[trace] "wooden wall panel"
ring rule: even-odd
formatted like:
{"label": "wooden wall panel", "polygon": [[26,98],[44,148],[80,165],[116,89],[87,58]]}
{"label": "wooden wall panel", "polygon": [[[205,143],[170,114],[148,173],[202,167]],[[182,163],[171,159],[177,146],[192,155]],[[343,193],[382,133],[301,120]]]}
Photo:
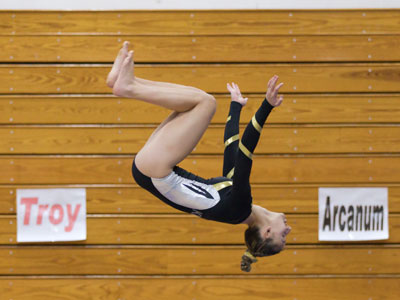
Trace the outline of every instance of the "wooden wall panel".
{"label": "wooden wall panel", "polygon": [[[0,18],[0,120],[0,194],[0,299],[42,299],[62,297],[66,299],[148,299],[266,299],[398,299],[400,207],[399,107],[400,103],[399,76],[400,10],[162,11],[62,11],[0,11]],[[168,115],[168,111],[133,100],[114,97],[104,81],[118,49],[124,40],[130,40],[135,49],[136,75],[150,79],[197,86],[215,95],[218,101],[218,109],[210,128],[194,152],[181,166],[204,177],[220,176],[222,165],[222,134],[230,102],[225,82],[237,82],[250,101],[242,114],[242,128],[250,119],[263,98],[269,77],[277,73],[284,84],[285,103],[271,114],[255,156],[251,180],[254,203],[286,213],[292,229],[286,249],[279,255],[260,259],[249,276],[239,270],[240,258],[244,251],[243,234],[244,225],[233,226],[202,220],[172,209],[136,185],[129,171],[134,155],[157,124]],[[16,244],[16,188],[87,187],[88,238],[85,242]],[[318,187],[389,187],[389,240],[352,243],[318,241]]]}
{"label": "wooden wall panel", "polygon": [[[135,154],[140,150],[156,127],[120,127],[106,128],[98,126],[96,127],[73,127],[69,128],[59,127],[36,127],[0,128],[0,153],[5,154],[127,154],[131,155]],[[321,125],[313,127],[301,127],[297,126],[283,127],[272,127],[267,125],[262,131],[262,135],[255,151],[256,154],[290,153],[400,153],[400,127],[395,126],[375,127],[321,127]],[[224,134],[224,127],[209,127],[201,140],[192,154],[222,154],[224,150],[223,138]],[[245,127],[243,126],[241,130],[242,134]]]}
{"label": "wooden wall panel", "polygon": [[[300,156],[255,156],[251,179],[251,183],[262,183],[277,184],[288,183],[299,184],[303,183],[312,184],[367,184],[394,184],[400,181],[399,175],[400,157],[396,155],[374,156],[353,155],[345,156]],[[84,157],[48,157],[44,156],[34,157],[0,157],[0,169],[4,170],[0,175],[0,184],[128,184],[132,184],[131,168],[133,157]],[[219,176],[222,172],[222,156],[191,156],[183,161],[180,166],[205,178]]]}
{"label": "wooden wall panel", "polygon": [[156,278],[142,277],[122,278],[118,277],[104,278],[90,278],[84,277],[70,278],[66,277],[25,279],[17,277],[18,278],[0,278],[0,288],[5,299],[24,300],[28,298],[32,300],[40,300],[59,297],[61,292],[64,300],[87,299],[104,299],[106,294],[108,298],[117,299],[151,299],[168,300],[172,299],[181,300],[192,299],[193,295],[200,300],[219,300],[224,297],[234,300],[240,300],[244,299],[255,300],[265,299],[266,295],[278,300],[299,299],[320,300],[318,299],[335,300],[339,299],[348,300],[363,300],[368,299],[397,300],[399,295],[398,287],[399,279],[395,277],[375,278],[296,278],[274,277],[256,278],[252,277],[244,278],[210,278],[188,277],[171,278],[167,277]]}
{"label": "wooden wall panel", "polygon": [[[212,246],[182,247],[151,246],[135,247],[65,247],[6,247],[0,248],[0,254],[4,259],[0,261],[0,275],[7,275],[104,275],[148,275],[152,274],[163,275],[236,275],[243,274],[240,268],[240,259],[245,249],[237,246],[211,247]],[[277,255],[261,259],[254,265],[252,275],[275,275],[279,274],[294,275],[319,274],[336,275],[350,274],[355,275],[366,274],[371,275],[384,274],[388,275],[397,274],[400,266],[399,246],[385,247],[362,246],[314,247],[288,246],[286,250]]]}
{"label": "wooden wall panel", "polygon": [[[109,216],[89,216],[87,220],[88,239],[82,242],[74,242],[74,244],[104,245],[111,244],[127,245],[132,244],[160,244],[177,245],[187,244],[192,245],[235,244],[242,245],[244,241],[244,230],[248,227],[244,225],[232,225],[215,222],[206,221],[193,216],[179,215],[126,215],[109,217]],[[318,237],[318,215],[307,215],[287,214],[288,224],[293,228],[287,239],[287,244],[319,244]],[[16,217],[0,217],[0,245],[15,244],[16,228]],[[394,213],[389,219],[389,225],[390,239],[372,242],[380,244],[400,244],[400,215]],[[31,226],[36,225],[36,220],[31,216],[30,221]]]}
{"label": "wooden wall panel", "polygon": [[400,37],[396,35],[374,36],[272,36],[198,36],[194,37],[162,36],[124,36],[120,38],[112,36],[31,36],[28,41],[25,36],[5,37],[0,36],[0,46],[3,50],[0,54],[0,62],[85,62],[89,61],[110,63],[114,60],[121,44],[120,39],[129,40],[135,52],[135,62],[189,62],[258,62],[335,62],[340,61],[354,62],[358,61],[363,62],[396,61],[400,60],[400,55],[397,50],[400,44]]}
{"label": "wooden wall panel", "polygon": [[[40,96],[36,95],[25,96],[21,95],[0,95],[0,124],[114,124],[158,124],[170,114],[166,109],[138,101],[103,95],[98,96],[94,95],[85,96],[77,95]],[[364,95],[350,94],[322,94],[318,95],[286,94],[284,105],[274,109],[268,119],[268,124],[282,123],[297,124],[356,123],[360,124],[371,123],[397,123],[399,119],[400,94],[368,94]],[[212,124],[225,124],[229,110],[230,97],[223,95],[216,95],[218,109],[212,120]],[[250,95],[248,103],[241,113],[241,123],[245,124],[250,120],[266,94]],[[152,118],[148,117],[151,112]]]}
{"label": "wooden wall panel", "polygon": [[[239,83],[243,93],[265,93],[269,77],[277,73],[285,84],[282,88],[282,93],[321,93],[344,92],[352,93],[363,92],[399,92],[398,80],[400,67],[398,63],[384,64],[350,64],[300,64],[294,65],[286,64],[268,65],[270,64],[208,65],[137,65],[135,71],[137,76],[159,81],[166,81],[199,87],[209,92],[216,93],[226,92],[226,83],[231,81]],[[110,93],[111,89],[106,86],[105,81],[111,66],[93,65],[87,67],[80,65],[1,65],[0,70],[0,76],[4,79],[0,83],[0,93],[22,94],[27,93],[33,94],[88,93]]]}
{"label": "wooden wall panel", "polygon": [[304,34],[310,35],[377,34],[400,34],[398,23],[400,13],[398,9],[384,10],[281,10],[217,11],[114,11],[103,12],[83,11],[79,12],[57,11],[52,12],[46,11],[1,11],[0,35],[58,35],[81,34],[113,35],[117,37],[121,35],[254,35],[281,35]]}
{"label": "wooden wall panel", "polygon": [[[87,195],[87,210],[88,214],[114,214],[116,217],[121,214],[180,214],[181,212],[169,207],[145,190],[132,184],[131,186],[119,186],[117,185],[106,187],[85,186]],[[253,184],[252,188],[253,202],[271,210],[298,215],[318,212],[318,185],[314,185],[304,186],[295,184],[293,185],[267,185]],[[16,208],[16,201],[15,197],[16,189],[33,188],[53,188],[61,186],[16,186],[0,186],[0,213],[4,215],[11,215],[15,214]],[[400,186],[391,184],[392,185],[385,184],[388,188],[390,213],[400,213]],[[335,186],[345,187],[363,186],[374,187],[375,185],[366,183],[364,184],[340,184]],[[329,184],[330,187],[335,185]]]}

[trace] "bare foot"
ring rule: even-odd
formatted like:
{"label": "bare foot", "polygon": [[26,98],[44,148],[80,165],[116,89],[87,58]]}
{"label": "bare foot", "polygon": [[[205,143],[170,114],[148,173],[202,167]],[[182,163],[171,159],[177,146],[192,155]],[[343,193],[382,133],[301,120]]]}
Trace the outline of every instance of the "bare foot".
{"label": "bare foot", "polygon": [[107,77],[106,84],[112,89],[114,85],[117,80],[122,64],[124,60],[128,54],[129,42],[125,41],[116,58],[113,64],[112,68]]}
{"label": "bare foot", "polygon": [[129,51],[128,55],[126,57],[123,61],[121,65],[119,74],[113,88],[113,94],[119,97],[126,97],[128,98],[132,97],[132,89],[135,82],[134,72],[133,51]]}

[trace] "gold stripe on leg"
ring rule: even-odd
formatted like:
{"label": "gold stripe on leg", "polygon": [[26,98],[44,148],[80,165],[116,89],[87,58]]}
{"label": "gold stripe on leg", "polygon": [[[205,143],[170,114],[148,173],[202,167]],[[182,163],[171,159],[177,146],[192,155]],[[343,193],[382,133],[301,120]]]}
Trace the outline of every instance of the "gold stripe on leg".
{"label": "gold stripe on leg", "polygon": [[239,134],[235,135],[225,141],[225,147],[229,146],[231,143],[239,139]]}
{"label": "gold stripe on leg", "polygon": [[243,145],[241,141],[239,143],[239,148],[248,158],[252,160],[252,158],[253,154]]}
{"label": "gold stripe on leg", "polygon": [[231,120],[231,116],[229,115],[226,121],[226,123],[230,121]]}

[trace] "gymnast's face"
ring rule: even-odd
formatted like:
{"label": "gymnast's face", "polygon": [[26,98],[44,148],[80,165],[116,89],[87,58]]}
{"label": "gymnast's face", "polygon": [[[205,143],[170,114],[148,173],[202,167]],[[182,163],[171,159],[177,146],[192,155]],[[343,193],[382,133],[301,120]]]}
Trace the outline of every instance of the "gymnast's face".
{"label": "gymnast's face", "polygon": [[282,249],[285,247],[286,243],[286,238],[289,233],[290,233],[291,229],[291,227],[287,225],[287,220],[284,214],[282,213],[275,213],[273,221],[272,219],[271,227],[272,237],[277,245],[281,245]]}
{"label": "gymnast's face", "polygon": [[291,227],[287,225],[287,219],[283,213],[278,213],[274,212],[264,209],[265,216],[264,235],[266,238],[269,237],[273,239],[276,245],[279,245],[282,249],[285,247],[287,235],[291,232]]}

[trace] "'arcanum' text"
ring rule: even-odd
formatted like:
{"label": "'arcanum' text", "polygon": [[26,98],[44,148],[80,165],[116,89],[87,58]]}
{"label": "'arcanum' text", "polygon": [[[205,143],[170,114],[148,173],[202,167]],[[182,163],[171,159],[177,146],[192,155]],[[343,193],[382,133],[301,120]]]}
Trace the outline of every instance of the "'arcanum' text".
{"label": "'arcanum' text", "polygon": [[335,231],[338,227],[340,231],[383,231],[384,217],[384,207],[380,205],[372,206],[374,205],[357,205],[355,206],[351,205],[347,206],[341,205],[335,205],[331,207],[330,202],[330,197],[328,196],[326,200],[325,213],[324,211],[323,231]]}

